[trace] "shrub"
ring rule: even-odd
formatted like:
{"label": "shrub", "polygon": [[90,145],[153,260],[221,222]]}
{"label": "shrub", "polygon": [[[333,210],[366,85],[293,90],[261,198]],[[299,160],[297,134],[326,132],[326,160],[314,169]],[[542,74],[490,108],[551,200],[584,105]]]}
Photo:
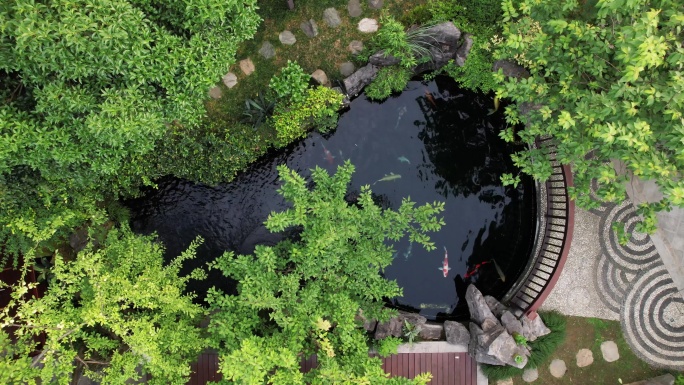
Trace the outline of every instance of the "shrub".
{"label": "shrub", "polygon": [[378,344],[378,350],[377,348],[378,354],[382,357],[387,357],[394,354],[397,354],[398,348],[403,342],[402,339],[390,336],[379,341]]}
{"label": "shrub", "polygon": [[377,76],[371,84],[365,88],[365,92],[368,98],[375,100],[381,100],[386,98],[394,92],[401,92],[406,87],[411,75],[411,70],[397,66],[381,68]]}
{"label": "shrub", "polygon": [[[548,360],[556,349],[564,342],[566,335],[566,318],[559,313],[554,312],[539,313],[547,327],[551,330],[550,334],[540,337],[532,342],[527,342],[532,351],[525,368],[535,368],[539,367]],[[484,373],[488,378],[490,382],[495,382],[502,379],[506,379],[515,376],[522,375],[524,369],[520,369],[510,366],[505,366],[489,365],[483,364],[482,369]]]}
{"label": "shrub", "polygon": [[310,76],[304,72],[303,68],[297,64],[299,63],[288,61],[287,65],[281,69],[280,75],[275,75],[270,81],[269,85],[272,90],[274,90],[279,99],[296,102],[301,102],[304,98],[306,89],[307,89]]}

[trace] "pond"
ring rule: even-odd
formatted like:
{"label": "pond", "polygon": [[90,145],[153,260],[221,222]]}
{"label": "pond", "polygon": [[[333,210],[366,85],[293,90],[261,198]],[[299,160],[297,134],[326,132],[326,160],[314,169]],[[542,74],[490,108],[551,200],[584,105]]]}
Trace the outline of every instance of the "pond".
{"label": "pond", "polygon": [[[157,232],[170,257],[179,255],[198,234],[206,240],[186,272],[230,250],[240,253],[252,253],[256,244],[275,244],[281,239],[279,234],[271,234],[262,226],[269,213],[286,209],[286,204],[276,191],[279,186],[276,166],[282,163],[308,177],[312,168],[318,165],[331,173],[348,158],[357,167],[348,191],[358,191],[361,185],[370,184],[379,204],[396,209],[404,196],[419,204],[436,201],[445,201],[444,226],[441,231],[430,235],[438,248],[430,252],[403,239],[394,244],[394,262],[383,272],[386,278],[396,280],[403,289],[405,296],[388,300],[389,305],[420,313],[432,320],[467,319],[468,313],[464,298],[467,285],[472,282],[485,294],[501,298],[512,286],[525,268],[533,247],[536,218],[536,195],[534,182],[525,176],[517,188],[501,186],[500,174],[518,172],[510,160],[510,152],[517,150],[499,138],[498,133],[506,125],[501,110],[490,114],[493,104],[491,97],[462,90],[449,78],[438,77],[431,82],[411,81],[402,93],[381,103],[371,102],[362,95],[351,102],[350,109],[341,115],[337,129],[327,136],[314,133],[288,148],[268,156],[237,177],[232,183],[211,187],[176,179],[159,180],[159,188],[128,204],[133,214],[132,225],[135,231],[143,233]],[[234,283],[215,273],[206,282],[192,282],[189,288],[200,295],[213,285],[230,292],[235,288]],[[445,249],[448,253],[449,270],[444,275]]]}

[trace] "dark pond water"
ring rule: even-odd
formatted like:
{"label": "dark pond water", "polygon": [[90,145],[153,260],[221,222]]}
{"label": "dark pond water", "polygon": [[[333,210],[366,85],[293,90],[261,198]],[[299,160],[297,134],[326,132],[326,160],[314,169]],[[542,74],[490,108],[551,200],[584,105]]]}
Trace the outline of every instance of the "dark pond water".
{"label": "dark pond water", "polygon": [[[533,181],[525,179],[517,189],[502,186],[498,177],[505,172],[517,172],[510,159],[512,148],[496,136],[505,124],[501,112],[487,115],[493,104],[491,97],[460,90],[451,79],[439,77],[431,82],[411,81],[404,92],[380,104],[370,102],[363,96],[358,97],[341,117],[336,131],[325,137],[315,133],[296,144],[259,162],[231,183],[213,188],[175,179],[160,180],[158,190],[150,192],[143,198],[128,203],[133,213],[133,230],[144,233],[156,232],[171,257],[181,253],[198,234],[206,240],[192,266],[187,267],[188,271],[230,250],[240,253],[252,253],[256,244],[276,244],[281,236],[269,233],[262,225],[270,212],[286,209],[286,205],[276,191],[279,186],[276,165],[284,163],[307,177],[316,165],[333,172],[343,160],[349,159],[357,167],[348,191],[358,190],[361,185],[370,184],[380,203],[396,209],[406,195],[419,204],[436,201],[445,201],[445,225],[440,232],[430,235],[438,249],[430,252],[404,239],[394,244],[396,255],[393,263],[384,273],[387,278],[396,280],[404,289],[404,296],[390,301],[394,306],[419,312],[430,319],[459,319],[467,316],[467,308],[463,299],[468,283],[475,283],[482,293],[502,297],[513,284],[524,268],[532,248],[535,228],[535,194]],[[190,289],[200,294],[212,286],[234,291],[234,283],[214,274],[206,282],[194,282]],[[450,270],[445,278],[441,269],[447,249]],[[391,173],[402,177],[389,181],[379,181]]]}

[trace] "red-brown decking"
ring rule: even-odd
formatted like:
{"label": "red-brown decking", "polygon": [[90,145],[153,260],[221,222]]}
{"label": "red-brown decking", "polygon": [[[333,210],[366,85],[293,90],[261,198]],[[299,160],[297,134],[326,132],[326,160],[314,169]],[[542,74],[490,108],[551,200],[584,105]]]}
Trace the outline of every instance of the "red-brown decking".
{"label": "red-brown decking", "polygon": [[[421,373],[428,372],[432,373],[432,380],[429,385],[476,385],[477,381],[476,368],[476,362],[466,353],[402,353],[383,359],[383,370],[393,376],[412,378]],[[192,365],[193,373],[188,385],[203,385],[210,381],[220,380],[221,375],[217,374],[218,366],[218,356],[214,353],[203,353],[197,363]],[[302,361],[301,367],[303,372],[307,372],[317,365],[316,356]]]}

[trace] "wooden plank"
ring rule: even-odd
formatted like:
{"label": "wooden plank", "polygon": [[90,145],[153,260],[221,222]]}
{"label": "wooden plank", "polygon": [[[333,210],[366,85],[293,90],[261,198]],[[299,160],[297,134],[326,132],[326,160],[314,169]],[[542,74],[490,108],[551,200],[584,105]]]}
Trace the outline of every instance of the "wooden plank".
{"label": "wooden plank", "polygon": [[408,356],[408,360],[407,377],[411,379],[415,378],[415,354],[405,354]]}
{"label": "wooden plank", "polygon": [[451,354],[447,356],[447,383],[452,384],[458,384],[455,380],[455,374],[458,369],[458,361],[455,354]]}
{"label": "wooden plank", "polygon": [[434,354],[435,358],[433,361],[433,367],[435,379],[434,382],[437,385],[447,385],[442,383],[442,373],[443,355],[441,354]]}
{"label": "wooden plank", "polygon": [[410,354],[401,354],[402,357],[400,375],[403,377],[408,377],[409,367],[409,362]]}
{"label": "wooden plank", "polygon": [[459,374],[458,384],[461,385],[468,385],[467,380],[467,365],[469,362],[467,358],[467,354],[459,353],[459,371],[458,376]]}
{"label": "wooden plank", "polygon": [[438,383],[435,380],[435,371],[437,367],[436,362],[437,359],[436,354],[430,353],[429,362],[428,360],[429,366],[429,371],[430,371],[432,375],[432,379],[430,383],[430,384],[435,385]]}
{"label": "wooden plank", "polygon": [[415,359],[414,366],[415,364],[414,371],[414,377],[422,373],[421,364],[422,366],[422,354],[415,354]]}

